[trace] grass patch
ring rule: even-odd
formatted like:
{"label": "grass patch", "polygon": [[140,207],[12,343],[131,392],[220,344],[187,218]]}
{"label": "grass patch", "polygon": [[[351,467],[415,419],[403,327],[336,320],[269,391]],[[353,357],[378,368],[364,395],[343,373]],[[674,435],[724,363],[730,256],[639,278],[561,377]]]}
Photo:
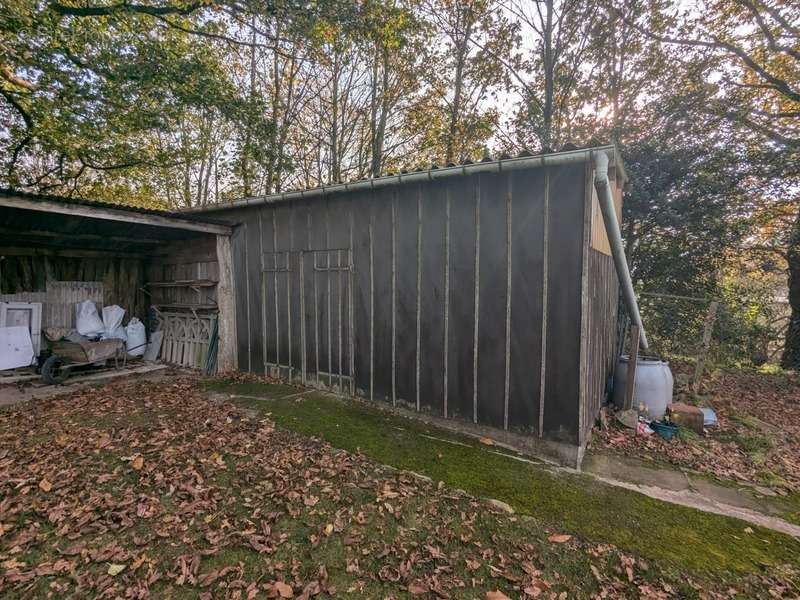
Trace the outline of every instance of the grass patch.
{"label": "grass patch", "polygon": [[[247,384],[248,395],[261,396],[265,400],[239,399],[240,404],[266,412],[280,425],[306,435],[320,437],[338,448],[364,453],[382,463],[421,473],[478,496],[497,498],[509,503],[520,513],[532,516],[546,523],[599,542],[609,542],[621,548],[675,567],[716,574],[757,572],[768,566],[783,564],[800,565],[800,542],[788,536],[746,524],[740,520],[709,514],[656,500],[636,493],[602,484],[589,477],[563,473],[556,475],[542,467],[519,461],[480,445],[470,438],[463,437],[353,401],[336,399],[313,391],[301,399],[271,400],[275,388],[265,384]],[[236,389],[215,381],[214,390],[235,393]],[[754,530],[753,534],[744,533],[747,526]]]}
{"label": "grass patch", "polygon": [[787,496],[778,498],[776,504],[782,508],[784,512],[783,515],[784,519],[796,525],[800,525],[800,493],[794,493]]}
{"label": "grass patch", "polygon": [[688,443],[692,443],[698,441],[700,437],[696,432],[686,427],[682,426],[678,426],[678,430],[676,435],[678,440]]}
{"label": "grass patch", "polygon": [[725,442],[734,442],[740,449],[754,457],[758,457],[759,455],[763,455],[771,449],[772,444],[769,438],[761,434],[746,435],[732,431],[718,433],[715,437],[717,440]]}
{"label": "grass patch", "polygon": [[758,425],[755,420],[751,417],[746,415],[735,414],[731,414],[730,419],[735,422],[740,424],[749,429],[754,430],[758,430]]}

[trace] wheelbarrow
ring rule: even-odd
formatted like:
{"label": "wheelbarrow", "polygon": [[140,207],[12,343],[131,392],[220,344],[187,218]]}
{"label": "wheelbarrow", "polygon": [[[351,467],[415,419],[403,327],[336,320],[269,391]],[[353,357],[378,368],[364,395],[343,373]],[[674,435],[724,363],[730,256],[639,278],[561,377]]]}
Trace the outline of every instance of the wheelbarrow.
{"label": "wheelbarrow", "polygon": [[90,365],[105,366],[108,362],[113,360],[114,368],[119,368],[121,360],[123,367],[127,358],[127,354],[124,341],[119,339],[106,339],[108,340],[71,342],[64,340],[51,343],[51,354],[44,362],[41,367],[41,376],[43,381],[48,384],[55,385],[63,383],[70,375],[74,369]]}

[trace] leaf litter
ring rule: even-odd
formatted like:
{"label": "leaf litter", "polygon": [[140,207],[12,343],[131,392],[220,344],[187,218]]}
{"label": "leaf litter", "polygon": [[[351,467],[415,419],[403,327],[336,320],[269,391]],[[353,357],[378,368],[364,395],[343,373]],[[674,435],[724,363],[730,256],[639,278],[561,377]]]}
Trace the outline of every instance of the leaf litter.
{"label": "leaf litter", "polygon": [[[200,598],[319,598],[335,596],[381,598],[455,598],[680,597],[688,586],[702,598],[728,597],[728,584],[718,591],[706,582],[671,576],[613,548],[547,530],[532,521],[490,509],[489,503],[404,472],[380,465],[362,455],[335,450],[319,440],[277,429],[269,419],[255,417],[228,402],[208,399],[196,380],[176,378],[167,383],[122,381],[0,411],[0,597],[100,598],[168,598],[183,589]],[[780,580],[756,576],[735,582],[743,594],[768,588],[779,597],[793,590]]]}
{"label": "leaf litter", "polygon": [[[635,436],[615,425],[606,431],[597,431],[592,439],[592,448],[647,460],[657,460],[724,479],[771,488],[778,494],[800,493],[800,377],[790,374],[772,374],[731,370],[713,373],[703,385],[699,404],[713,406],[720,426],[706,430],[703,436],[694,435],[686,439],[664,440],[657,435]],[[678,371],[687,368],[679,364],[674,368]]]}

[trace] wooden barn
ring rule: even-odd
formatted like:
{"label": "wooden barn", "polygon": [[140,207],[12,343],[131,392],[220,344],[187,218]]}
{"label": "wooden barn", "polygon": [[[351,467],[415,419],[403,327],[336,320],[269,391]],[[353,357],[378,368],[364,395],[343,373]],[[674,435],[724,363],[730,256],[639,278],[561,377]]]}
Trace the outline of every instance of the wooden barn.
{"label": "wooden barn", "polygon": [[228,221],[234,228],[231,241],[235,296],[236,353],[239,370],[288,378],[431,416],[578,464],[598,414],[618,350],[617,319],[620,289],[633,322],[641,324],[619,235],[624,171],[616,148],[609,146],[438,168],[236,201],[182,213]]}
{"label": "wooden barn", "polygon": [[0,190],[0,302],[41,302],[45,307],[41,327],[74,327],[74,302],[88,296],[99,305],[117,304],[165,332],[161,360],[179,366],[205,369],[213,347],[217,368],[277,376],[386,404],[578,465],[601,405],[618,351],[618,311],[620,292],[632,322],[642,327],[618,231],[625,173],[615,147],[609,146],[416,171],[170,213]]}

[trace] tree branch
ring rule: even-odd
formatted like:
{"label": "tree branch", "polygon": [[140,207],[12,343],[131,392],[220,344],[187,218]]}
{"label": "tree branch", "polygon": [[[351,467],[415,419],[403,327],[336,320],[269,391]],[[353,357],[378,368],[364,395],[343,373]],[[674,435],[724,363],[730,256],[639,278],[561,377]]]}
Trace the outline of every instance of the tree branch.
{"label": "tree branch", "polygon": [[687,38],[677,38],[657,34],[633,22],[618,9],[613,7],[612,11],[629,26],[634,28],[644,35],[658,42],[668,44],[695,47],[701,47],[716,50],[724,50],[733,55],[764,80],[773,85],[777,91],[796,102],[800,102],[800,91],[794,90],[787,81],[775,76],[768,71],[743,49],[732,44],[714,37],[710,40]]}
{"label": "tree branch", "polygon": [[187,15],[207,5],[207,2],[198,1],[182,6],[169,5],[165,6],[153,6],[141,4],[130,4],[124,1],[115,4],[88,6],[73,6],[52,0],[47,6],[52,10],[60,15],[81,17],[100,16],[108,16],[118,13],[137,13],[155,16],[161,16],[174,14]]}

